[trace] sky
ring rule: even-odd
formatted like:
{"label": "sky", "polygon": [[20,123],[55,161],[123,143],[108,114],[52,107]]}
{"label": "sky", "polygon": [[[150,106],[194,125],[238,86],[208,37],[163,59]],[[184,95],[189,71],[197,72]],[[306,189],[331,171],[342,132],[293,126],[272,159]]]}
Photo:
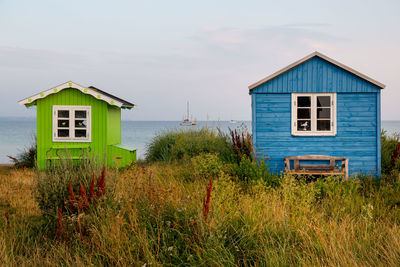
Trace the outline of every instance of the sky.
{"label": "sky", "polygon": [[199,120],[251,120],[251,101],[248,92],[249,85],[313,52],[318,51],[386,85],[382,93],[382,120],[400,120],[400,1],[339,0],[331,1],[289,1],[183,0],[153,1],[50,0],[46,1],[0,0],[0,116],[34,117],[37,110],[18,105],[17,101],[70,80],[85,86],[94,86],[136,104],[136,109],[122,112],[123,120],[181,120],[186,110],[186,101],[190,101],[191,114]]}

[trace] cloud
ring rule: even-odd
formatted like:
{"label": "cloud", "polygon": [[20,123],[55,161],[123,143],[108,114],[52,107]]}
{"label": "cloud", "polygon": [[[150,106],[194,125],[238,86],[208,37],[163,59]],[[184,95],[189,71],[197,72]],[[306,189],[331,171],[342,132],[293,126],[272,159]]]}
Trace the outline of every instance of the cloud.
{"label": "cloud", "polygon": [[[127,119],[158,120],[169,120],[180,119],[184,111],[186,100],[190,100],[194,115],[199,119],[206,119],[207,114],[213,119],[251,119],[251,112],[247,86],[289,64],[313,51],[318,50],[335,58],[345,52],[349,53],[359,43],[350,41],[342,37],[327,33],[326,28],[330,25],[320,24],[292,24],[288,25],[254,28],[214,27],[204,28],[172,45],[160,45],[160,49],[112,51],[103,46],[88,47],[84,50],[71,50],[41,49],[18,47],[0,47],[0,67],[2,78],[2,87],[10,89],[11,93],[6,96],[6,103],[0,106],[0,112],[5,115],[10,114],[10,110],[14,110],[15,101],[31,94],[69,80],[85,85],[93,85],[139,104],[138,109],[128,115]],[[343,63],[351,62],[352,58],[347,54]],[[19,114],[24,115],[22,108]]]}
{"label": "cloud", "polygon": [[29,69],[33,68],[38,69],[43,69],[50,68],[56,66],[72,67],[77,66],[76,62],[81,63],[85,61],[84,55],[78,53],[58,51],[57,50],[41,49],[32,48],[0,46],[0,68],[25,69]]}

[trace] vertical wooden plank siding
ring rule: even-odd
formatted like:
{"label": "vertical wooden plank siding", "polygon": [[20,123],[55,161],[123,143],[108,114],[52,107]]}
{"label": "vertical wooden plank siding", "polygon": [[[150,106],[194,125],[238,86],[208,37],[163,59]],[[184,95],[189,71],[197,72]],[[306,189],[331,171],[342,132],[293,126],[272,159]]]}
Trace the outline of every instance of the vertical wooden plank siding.
{"label": "vertical wooden plank siding", "polygon": [[111,106],[109,104],[107,114],[107,145],[120,144],[121,144],[121,109],[117,107]]}
{"label": "vertical wooden plank siding", "polygon": [[90,141],[91,152],[94,153],[100,162],[104,162],[104,154],[106,150],[107,138],[107,103],[99,100],[90,95],[83,94],[79,90],[71,88],[72,89],[65,89],[58,93],[50,95],[48,97],[37,100],[37,125],[38,147],[37,159],[40,169],[45,169],[46,165],[46,154],[55,144],[64,146],[68,149],[71,145],[79,143],[71,142],[52,142],[52,105],[82,105],[91,106],[91,143]]}

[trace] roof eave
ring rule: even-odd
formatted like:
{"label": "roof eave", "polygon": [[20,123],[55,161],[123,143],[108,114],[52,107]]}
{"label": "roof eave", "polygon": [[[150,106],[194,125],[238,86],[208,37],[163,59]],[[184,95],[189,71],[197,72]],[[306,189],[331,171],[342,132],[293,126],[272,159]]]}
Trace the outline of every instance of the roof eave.
{"label": "roof eave", "polygon": [[249,90],[249,94],[251,94],[251,91],[257,87],[268,82],[273,79],[283,74],[308,61],[314,57],[317,56],[329,62],[334,65],[335,65],[372,84],[382,89],[386,87],[385,85],[359,72],[327,56],[316,51],[299,60],[274,73],[260,80],[259,81],[248,86]]}
{"label": "roof eave", "polygon": [[[120,108],[125,107],[125,108],[134,107],[135,105],[126,101],[123,102],[119,101],[121,99],[114,99],[108,95],[104,94],[101,92],[97,92],[91,88],[82,86],[71,81],[66,82],[50,89],[46,90],[22,100],[18,101],[19,104],[28,107],[35,105],[38,99],[42,99],[46,97],[51,94],[57,93],[64,89],[73,88],[78,90],[85,94],[91,95],[97,99],[107,102],[109,105],[116,106]],[[131,105],[126,105],[127,102]]]}

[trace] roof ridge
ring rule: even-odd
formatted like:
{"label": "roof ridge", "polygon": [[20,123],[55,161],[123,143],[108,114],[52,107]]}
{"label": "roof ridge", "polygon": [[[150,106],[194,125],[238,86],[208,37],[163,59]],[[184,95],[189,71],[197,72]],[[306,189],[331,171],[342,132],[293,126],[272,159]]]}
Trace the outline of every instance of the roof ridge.
{"label": "roof ridge", "polygon": [[99,89],[92,86],[94,88],[86,87],[82,86],[76,83],[71,81],[66,82],[61,84],[44,91],[38,93],[25,99],[18,101],[19,104],[28,106],[28,107],[34,104],[36,100],[44,98],[49,95],[57,93],[65,89],[72,88],[76,89],[85,94],[91,95],[97,99],[107,102],[108,104],[117,106],[121,108],[134,108],[135,105],[127,101],[117,97]]}
{"label": "roof ridge", "polygon": [[315,51],[310,54],[302,58],[272,74],[252,84],[248,87],[251,91],[257,87],[268,82],[269,81],[287,72],[308,61],[317,56],[332,64],[353,74],[354,75],[367,81],[382,89],[386,87],[385,85],[353,69],[317,51]]}

